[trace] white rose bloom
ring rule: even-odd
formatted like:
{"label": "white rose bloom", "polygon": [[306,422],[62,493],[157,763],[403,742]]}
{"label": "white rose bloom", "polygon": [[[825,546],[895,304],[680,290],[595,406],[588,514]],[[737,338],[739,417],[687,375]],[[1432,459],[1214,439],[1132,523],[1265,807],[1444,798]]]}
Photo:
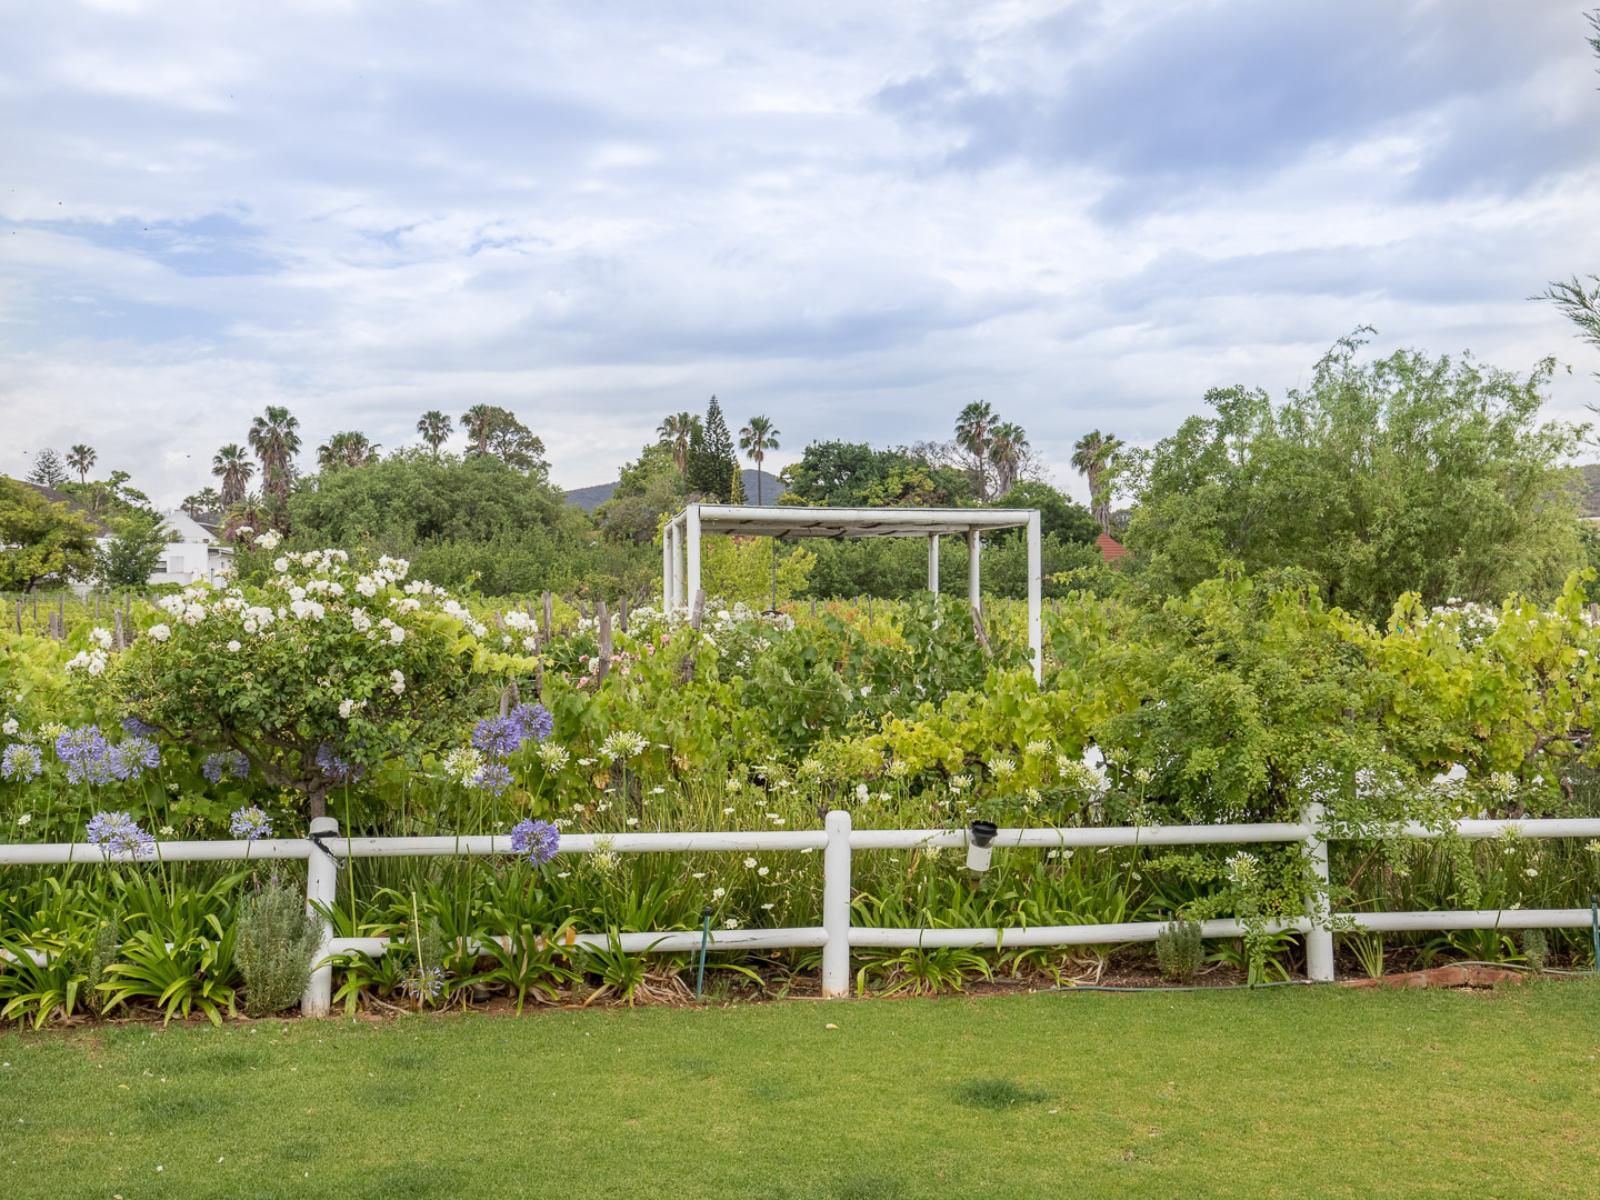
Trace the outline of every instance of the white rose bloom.
{"label": "white rose bloom", "polygon": [[110,631],[102,627],[96,627],[91,630],[90,638],[93,643],[103,649],[110,649],[112,644],[112,635]]}
{"label": "white rose bloom", "polygon": [[164,643],[169,639],[171,632],[170,627],[163,623],[159,623],[150,627],[147,632],[149,636],[153,638],[158,642]]}
{"label": "white rose bloom", "polygon": [[0,724],[0,732],[7,736],[13,736],[18,732],[19,728],[18,721],[14,718],[9,718],[2,724]]}
{"label": "white rose bloom", "polygon": [[274,562],[273,565],[275,571],[280,574],[286,573],[289,568],[289,563],[286,557],[279,556]]}
{"label": "white rose bloom", "polygon": [[[270,530],[256,538],[256,546],[269,551],[276,548],[281,540],[281,535],[276,531]],[[277,567],[281,571],[287,567]],[[280,558],[279,562],[285,561]]]}
{"label": "white rose bloom", "polygon": [[356,608],[351,610],[350,617],[353,628],[358,632],[366,632],[372,625],[371,619],[367,612],[362,609]]}
{"label": "white rose bloom", "polygon": [[396,624],[389,631],[389,637],[391,642],[397,645],[403,643],[406,635],[404,629]]}
{"label": "white rose bloom", "polygon": [[391,689],[397,696],[403,694],[406,688],[406,682],[404,673],[401,669],[396,669],[391,672]]}
{"label": "white rose bloom", "polygon": [[231,652],[237,652],[242,648],[240,643],[237,639],[231,640],[227,643],[227,649]]}
{"label": "white rose bloom", "polygon": [[339,706],[339,714],[342,719],[348,720],[357,707],[356,702],[351,699],[347,698],[342,700]]}

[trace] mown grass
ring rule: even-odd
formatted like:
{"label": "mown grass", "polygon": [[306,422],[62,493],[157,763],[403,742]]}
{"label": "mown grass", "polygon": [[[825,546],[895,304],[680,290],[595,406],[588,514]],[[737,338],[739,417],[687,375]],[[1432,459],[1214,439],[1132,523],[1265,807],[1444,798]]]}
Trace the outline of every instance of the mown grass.
{"label": "mown grass", "polygon": [[0,1034],[0,1196],[25,1197],[634,1197],[1146,1197],[1595,1196],[1595,1130],[1600,1127],[1600,984],[1576,982],[1477,994],[1286,989],[1253,993],[1063,994],[899,1002],[795,1002],[708,1010],[564,1011],[349,1022],[104,1027],[72,1033]]}

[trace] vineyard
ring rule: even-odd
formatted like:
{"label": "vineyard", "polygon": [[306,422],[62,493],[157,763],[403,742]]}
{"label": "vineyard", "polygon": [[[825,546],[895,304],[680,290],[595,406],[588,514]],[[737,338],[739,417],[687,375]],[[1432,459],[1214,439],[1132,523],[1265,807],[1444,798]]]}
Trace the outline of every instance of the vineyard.
{"label": "vineyard", "polygon": [[[507,854],[345,860],[324,918],[341,939],[390,938],[386,955],[342,952],[335,963],[334,1001],[347,1009],[686,999],[697,985],[716,996],[812,989],[817,950],[717,951],[700,981],[692,954],[633,954],[620,935],[641,931],[753,930],[815,924],[823,889],[821,854],[701,851],[680,855],[610,853],[603,839],[648,831],[818,831],[837,808],[859,829],[965,829],[974,819],[1030,829],[1300,821],[1310,804],[1362,838],[1333,845],[1334,907],[1341,911],[1583,908],[1600,888],[1600,841],[1389,837],[1409,821],[1440,831],[1461,818],[1592,816],[1597,629],[1589,617],[1588,578],[1575,574],[1557,604],[1425,607],[1403,598],[1383,628],[1323,606],[1302,580],[1225,575],[1163,602],[1075,593],[1046,605],[1044,686],[1032,679],[1023,606],[990,600],[980,616],[952,597],[788,605],[767,613],[711,602],[687,614],[539,597],[460,598],[414,578],[403,560],[353,561],[337,550],[278,555],[270,543],[245,552],[239,586],[138,596],[8,600],[0,649],[0,843],[82,843],[105,860],[76,866],[0,867],[0,1013],[32,1025],[104,1013],[273,1013],[296,1002],[318,922],[304,918],[304,862],[167,862],[161,842],[300,838],[324,814],[350,837],[511,837]],[[870,994],[951,992],[982,983],[1052,986],[1117,978],[1273,982],[1302,969],[1302,938],[1273,924],[1304,915],[1315,884],[1298,846],[1009,848],[974,875],[958,850],[932,845],[856,853],[849,906],[854,926],[905,929],[1173,922],[1175,937],[1150,945],[880,948],[857,951],[853,985]],[[1454,960],[1588,968],[1589,929],[1336,934],[1341,973],[1363,975]],[[1242,937],[1186,948],[1187,923],[1238,914]],[[598,837],[591,853],[562,854],[562,837]]]}

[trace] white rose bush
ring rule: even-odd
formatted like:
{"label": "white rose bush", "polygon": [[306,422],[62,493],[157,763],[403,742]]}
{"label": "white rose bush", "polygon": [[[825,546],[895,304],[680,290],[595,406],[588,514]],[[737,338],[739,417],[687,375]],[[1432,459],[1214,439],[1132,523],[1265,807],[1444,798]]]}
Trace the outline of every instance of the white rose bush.
{"label": "white rose bush", "polygon": [[328,793],[396,760],[420,770],[425,757],[454,746],[493,684],[478,640],[483,628],[460,603],[426,581],[409,580],[406,561],[384,557],[367,571],[353,567],[344,551],[324,550],[279,555],[262,588],[192,586],[158,601],[162,616],[115,662],[111,682],[127,712],[165,737],[241,758],[268,783],[300,796],[307,817],[324,815]]}

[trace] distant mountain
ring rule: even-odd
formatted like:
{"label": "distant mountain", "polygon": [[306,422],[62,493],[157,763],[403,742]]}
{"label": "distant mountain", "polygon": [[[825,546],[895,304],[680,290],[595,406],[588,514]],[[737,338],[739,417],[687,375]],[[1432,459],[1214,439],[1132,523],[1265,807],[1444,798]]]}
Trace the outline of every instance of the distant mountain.
{"label": "distant mountain", "polygon": [[[774,474],[747,469],[741,472],[749,505],[756,505],[758,474],[761,481],[761,503],[765,506],[775,505],[779,496],[784,492],[785,486]],[[610,499],[618,485],[617,481],[567,491],[564,496],[567,502],[591,513],[601,504]]]}

